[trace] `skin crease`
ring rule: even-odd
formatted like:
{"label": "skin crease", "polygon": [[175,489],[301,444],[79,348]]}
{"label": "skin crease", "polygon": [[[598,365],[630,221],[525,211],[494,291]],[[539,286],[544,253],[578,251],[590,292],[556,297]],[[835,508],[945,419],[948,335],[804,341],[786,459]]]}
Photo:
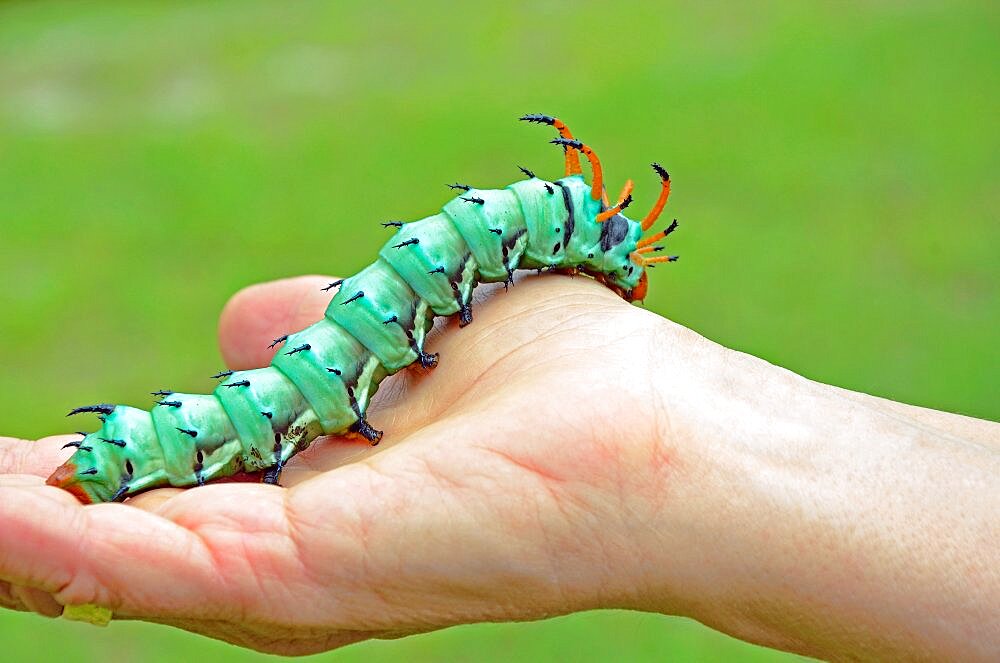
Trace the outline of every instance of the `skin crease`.
{"label": "skin crease", "polygon": [[[674,323],[634,306],[587,278],[547,275],[522,279],[510,292],[478,301],[473,324],[460,331],[453,320],[428,345],[442,360],[432,372],[408,370],[385,381],[371,408],[372,421],[387,434],[379,447],[325,438],[292,460],[279,486],[229,482],[189,490],[157,489],[122,503],[82,507],[67,493],[42,482],[69,454],[66,435],[33,442],[0,439],[0,606],[55,616],[65,604],[95,603],[113,608],[116,618],[161,622],[271,653],[313,653],[374,637],[395,637],[468,622],[535,619],[588,608],[621,607],[689,616],[742,639],[828,659],[989,659],[1000,650],[1000,490],[1000,425],[896,403],[813,382],[756,358],[728,350]],[[238,370],[267,364],[269,339],[319,319],[330,295],[318,290],[330,277],[303,277],[246,289],[229,301],[219,325],[223,355]]]}

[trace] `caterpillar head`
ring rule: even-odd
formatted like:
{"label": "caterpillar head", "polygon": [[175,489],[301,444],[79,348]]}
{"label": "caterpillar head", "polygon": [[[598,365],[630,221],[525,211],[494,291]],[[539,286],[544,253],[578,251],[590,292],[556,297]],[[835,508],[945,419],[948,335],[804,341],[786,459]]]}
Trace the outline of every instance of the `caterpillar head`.
{"label": "caterpillar head", "polygon": [[587,270],[590,274],[630,302],[644,299],[648,290],[647,268],[659,263],[676,261],[678,256],[660,256],[654,255],[665,248],[655,243],[674,231],[679,226],[675,218],[664,230],[642,237],[656,222],[667,200],[670,190],[669,173],[655,162],[652,166],[661,179],[662,186],[660,195],[652,211],[641,221],[631,220],[621,212],[631,201],[631,180],[627,183],[621,194],[617,205],[597,215],[596,220],[601,226],[600,239]]}
{"label": "caterpillar head", "polygon": [[550,115],[534,113],[520,116],[521,121],[551,126],[558,131],[559,137],[549,142],[563,147],[567,177],[561,182],[582,182],[581,155],[587,159],[593,172],[588,199],[580,207],[581,211],[590,212],[597,223],[602,225],[599,243],[586,253],[586,261],[577,268],[606,285],[630,302],[643,299],[648,291],[646,268],[657,263],[677,260],[677,256],[654,256],[648,255],[664,248],[653,243],[664,238],[677,227],[676,219],[665,231],[643,238],[643,234],[654,225],[669,197],[671,183],[668,172],[657,163],[650,164],[661,180],[661,192],[652,210],[640,221],[634,221],[621,214],[631,201],[632,181],[628,180],[618,199],[618,203],[610,208],[604,185],[604,177],[600,159],[591,147],[574,137],[568,126],[562,120]]}

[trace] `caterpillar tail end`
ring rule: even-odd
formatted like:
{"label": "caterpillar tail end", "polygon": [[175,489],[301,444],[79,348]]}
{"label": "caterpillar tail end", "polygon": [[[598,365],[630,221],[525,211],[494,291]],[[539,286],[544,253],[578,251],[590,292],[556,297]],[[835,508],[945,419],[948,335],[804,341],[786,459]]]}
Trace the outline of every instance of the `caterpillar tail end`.
{"label": "caterpillar tail end", "polygon": [[77,475],[78,469],[75,463],[70,459],[56,469],[46,481],[47,485],[54,486],[65,490],[73,495],[83,504],[91,504],[101,501],[98,496],[92,494],[88,491],[86,483],[81,482]]}

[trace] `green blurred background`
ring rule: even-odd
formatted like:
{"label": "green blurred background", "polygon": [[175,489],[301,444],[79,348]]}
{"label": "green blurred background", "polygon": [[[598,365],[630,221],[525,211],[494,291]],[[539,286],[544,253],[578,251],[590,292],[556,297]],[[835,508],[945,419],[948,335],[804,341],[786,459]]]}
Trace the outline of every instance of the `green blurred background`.
{"label": "green blurred background", "polygon": [[[428,215],[449,197],[445,181],[499,187],[519,177],[515,163],[557,178],[562,160],[548,130],[513,121],[522,112],[557,113],[600,152],[614,192],[626,177],[636,178],[636,210],[648,209],[659,189],[648,162],[659,159],[675,178],[669,213],[683,223],[670,246],[683,260],[653,271],[648,307],[716,339],[822,381],[916,404],[1000,420],[1000,125],[1000,18],[993,2],[723,3],[478,2],[381,5],[229,1],[196,3],[8,2],[0,5],[0,417],[5,434],[32,437],[67,431],[66,409],[91,400],[143,404],[151,388],[204,391],[221,363],[215,341],[216,314],[235,289],[258,281],[311,272],[349,274],[368,263],[386,236],[379,221]],[[686,620],[621,612],[597,612],[530,624],[468,626],[399,641],[367,643],[320,656],[327,661],[561,659],[780,660],[789,656],[735,641]],[[0,640],[6,660],[174,660],[205,655],[235,662],[263,656],[153,625],[117,623],[105,630],[8,613],[0,615]]]}

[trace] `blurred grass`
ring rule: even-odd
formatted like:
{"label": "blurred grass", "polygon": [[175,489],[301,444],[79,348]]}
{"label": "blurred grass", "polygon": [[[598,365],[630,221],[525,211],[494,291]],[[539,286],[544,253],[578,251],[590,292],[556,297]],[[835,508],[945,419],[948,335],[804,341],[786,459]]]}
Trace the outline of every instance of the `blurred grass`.
{"label": "blurred grass", "polygon": [[[0,420],[5,434],[33,437],[67,431],[66,409],[92,400],[141,404],[151,388],[205,391],[220,361],[214,338],[216,314],[234,290],[256,281],[309,272],[349,274],[368,263],[383,240],[382,219],[420,217],[438,208],[449,195],[442,183],[457,180],[499,187],[518,177],[516,163],[557,178],[561,162],[548,131],[513,121],[521,112],[556,112],[599,151],[614,191],[627,176],[637,180],[635,209],[649,208],[658,190],[648,162],[660,159],[676,181],[669,211],[683,223],[670,245],[683,259],[655,271],[648,306],[715,339],[823,381],[920,405],[1000,420],[1000,187],[1000,55],[997,6],[989,2],[756,3],[465,3],[459,12],[446,2],[368,6],[315,2],[273,3],[233,1],[200,3],[10,2],[0,5],[0,382]],[[362,644],[325,656],[330,660],[559,659],[779,660],[787,656],[734,641],[685,620],[603,611],[531,624],[469,626],[395,642]],[[28,616],[0,614],[0,637],[10,660],[165,660],[208,655],[225,661],[259,656],[150,624],[114,624],[105,631]]]}

